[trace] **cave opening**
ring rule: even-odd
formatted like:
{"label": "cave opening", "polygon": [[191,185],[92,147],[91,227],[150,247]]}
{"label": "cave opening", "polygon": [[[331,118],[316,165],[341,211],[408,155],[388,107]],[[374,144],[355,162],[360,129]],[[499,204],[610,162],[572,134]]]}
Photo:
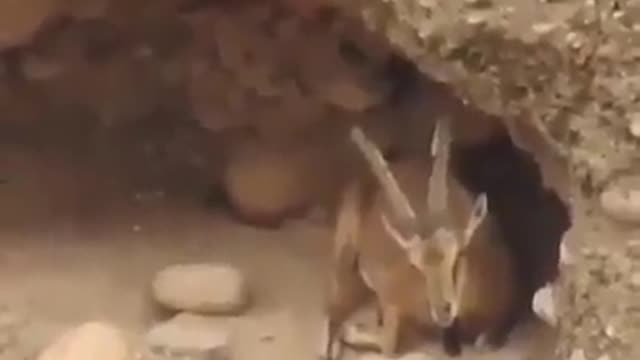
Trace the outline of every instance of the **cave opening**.
{"label": "cave opening", "polygon": [[571,225],[571,220],[567,209],[557,194],[543,186],[541,173],[533,157],[517,147],[508,136],[499,136],[482,145],[459,146],[454,149],[453,161],[456,172],[466,186],[475,193],[486,192],[490,200],[490,208],[497,216],[501,227],[516,257],[522,283],[527,311],[531,310],[531,302],[535,291],[556,279],[559,269],[559,252],[561,239]]}

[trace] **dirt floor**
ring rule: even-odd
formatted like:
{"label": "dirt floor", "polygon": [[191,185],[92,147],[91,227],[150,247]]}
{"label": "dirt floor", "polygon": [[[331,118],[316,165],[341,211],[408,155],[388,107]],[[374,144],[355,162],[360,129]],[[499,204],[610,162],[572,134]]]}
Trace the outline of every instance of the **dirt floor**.
{"label": "dirt floor", "polygon": [[[18,335],[14,343],[8,336],[0,359],[30,359],[57,334],[68,327],[90,320],[107,320],[117,323],[134,339],[139,339],[153,322],[161,318],[150,300],[149,287],[154,273],[170,263],[226,262],[237,266],[246,273],[256,300],[253,308],[243,316],[220,320],[232,327],[234,359],[315,359],[322,342],[322,315],[325,270],[331,232],[323,221],[303,220],[288,223],[279,231],[261,230],[240,224],[229,217],[224,210],[207,208],[203,199],[206,187],[195,185],[186,171],[180,172],[166,163],[165,174],[177,173],[182,180],[154,177],[147,162],[130,147],[114,144],[112,149],[128,149],[129,162],[137,162],[137,167],[97,155],[97,151],[84,148],[71,151],[60,146],[2,145],[0,151],[2,183],[0,187],[0,304],[6,316],[18,318],[18,327],[5,329],[3,336]],[[477,353],[469,350],[461,359],[523,360],[542,328],[527,325],[518,331],[507,348],[497,353]],[[436,345],[427,349],[437,359],[445,358]]]}

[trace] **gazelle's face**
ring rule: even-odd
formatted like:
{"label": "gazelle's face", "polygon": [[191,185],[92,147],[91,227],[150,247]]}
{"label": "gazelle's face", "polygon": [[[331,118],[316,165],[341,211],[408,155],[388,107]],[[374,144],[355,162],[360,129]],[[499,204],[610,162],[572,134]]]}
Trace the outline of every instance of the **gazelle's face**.
{"label": "gazelle's face", "polygon": [[458,315],[459,305],[459,266],[462,261],[463,252],[455,233],[443,228],[438,228],[429,239],[413,242],[414,246],[407,250],[411,264],[417,268],[424,277],[427,294],[428,304],[432,318],[438,326],[447,327],[451,325]]}
{"label": "gazelle's face", "polygon": [[[450,176],[448,172],[450,144],[451,140],[447,121],[437,121],[431,144],[431,152],[434,160],[429,181],[427,199],[427,211],[421,217],[417,216],[408,198],[395,178],[378,147],[368,139],[360,128],[354,127],[351,133],[351,138],[363,154],[391,206],[392,217],[388,218],[384,212],[381,215],[385,230],[406,252],[411,263],[423,274],[432,318],[439,326],[446,327],[451,325],[458,315],[461,294],[466,268],[466,261],[464,253],[479,226],[484,220],[488,212],[487,195],[483,193],[473,199],[468,197],[470,208],[466,224],[459,224],[453,229],[440,226],[425,236],[421,236],[420,229],[428,217],[428,222],[436,222],[452,210],[449,205],[449,184]],[[464,194],[464,189],[458,189],[458,193]],[[397,223],[392,225],[391,218]]]}
{"label": "gazelle's face", "polygon": [[383,223],[387,232],[406,252],[410,263],[420,271],[424,278],[429,306],[432,318],[436,324],[442,327],[447,327],[451,325],[458,315],[466,273],[466,250],[473,238],[478,228],[484,220],[487,214],[487,199],[485,194],[482,194],[476,199],[464,231],[457,232],[445,227],[439,227],[425,238],[420,237],[417,231],[411,231],[409,236],[405,236],[383,216]]}

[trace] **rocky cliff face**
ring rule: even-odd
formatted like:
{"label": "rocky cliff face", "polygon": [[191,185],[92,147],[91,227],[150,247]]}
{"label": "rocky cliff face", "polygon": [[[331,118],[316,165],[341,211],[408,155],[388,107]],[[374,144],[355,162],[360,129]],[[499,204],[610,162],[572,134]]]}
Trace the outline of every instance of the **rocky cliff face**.
{"label": "rocky cliff face", "polygon": [[574,227],[565,237],[569,256],[555,291],[561,341],[555,355],[560,359],[624,359],[638,357],[640,349],[632,340],[638,337],[638,260],[637,245],[638,201],[637,197],[638,111],[637,89],[639,29],[636,21],[640,4],[636,1],[546,1],[472,0],[468,1],[363,1],[350,3],[348,8],[361,16],[369,27],[386,35],[387,39],[415,62],[424,73],[449,85],[457,95],[483,110],[502,118],[518,144],[534,154],[542,168],[548,186],[557,190],[571,207]]}

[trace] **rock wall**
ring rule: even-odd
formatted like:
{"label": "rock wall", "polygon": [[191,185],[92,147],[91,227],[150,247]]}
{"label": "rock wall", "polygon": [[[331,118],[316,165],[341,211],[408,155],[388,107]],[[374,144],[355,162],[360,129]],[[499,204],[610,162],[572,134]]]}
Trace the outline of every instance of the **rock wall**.
{"label": "rock wall", "polygon": [[[104,1],[80,2],[57,0],[30,0],[26,2],[6,2],[0,5],[0,114],[1,137],[8,140],[21,131],[29,141],[39,137],[50,144],[56,136],[62,144],[66,135],[75,134],[74,140],[84,144],[99,143],[102,138],[125,135],[133,142],[142,142],[139,135],[146,124],[154,132],[166,131],[166,142],[201,143],[206,140],[215,145],[203,145],[199,150],[212,159],[194,160],[197,166],[213,168],[209,173],[211,185],[224,187],[228,199],[242,216],[253,222],[277,224],[284,215],[327,202],[333,185],[340,183],[337,164],[344,158],[341,143],[349,124],[361,123],[381,145],[393,142],[382,119],[390,111],[387,104],[394,87],[388,79],[389,48],[361,28],[330,13],[318,15],[318,6],[310,2],[250,2],[232,3],[221,1]],[[183,135],[171,135],[167,123],[181,124]],[[151,152],[173,152],[164,144]],[[192,135],[196,128],[210,137]]]}
{"label": "rock wall", "polygon": [[417,64],[422,72],[449,85],[458,96],[484,111],[502,117],[517,144],[534,154],[543,169],[547,186],[556,190],[571,207],[574,225],[565,237],[566,249],[562,274],[553,286],[560,341],[554,353],[557,359],[630,359],[640,357],[640,347],[637,342],[639,321],[638,272],[640,265],[637,240],[638,209],[636,168],[638,149],[638,50],[640,31],[636,22],[640,5],[638,1],[506,0],[392,1],[343,1],[341,5],[361,18],[368,28],[386,35],[387,39]]}

